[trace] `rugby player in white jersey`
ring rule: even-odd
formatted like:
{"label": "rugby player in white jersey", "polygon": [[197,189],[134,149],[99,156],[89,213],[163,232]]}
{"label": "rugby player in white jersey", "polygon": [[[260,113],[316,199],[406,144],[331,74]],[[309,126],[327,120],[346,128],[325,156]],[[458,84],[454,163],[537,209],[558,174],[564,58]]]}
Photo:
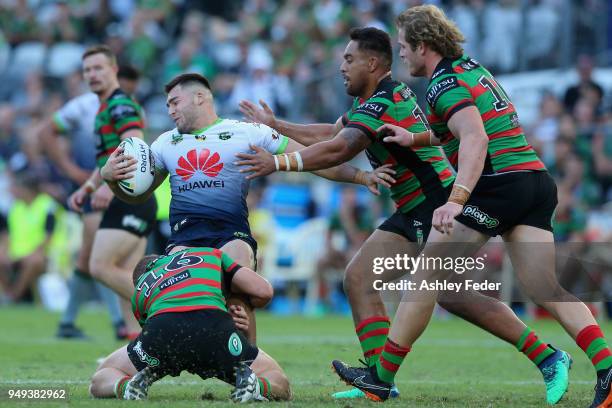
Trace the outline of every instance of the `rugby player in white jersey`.
{"label": "rugby player in white jersey", "polygon": [[[99,97],[93,92],[88,92],[69,100],[44,123],[39,134],[47,155],[64,175],[76,185],[75,189],[86,181],[96,166],[96,142],[94,126],[95,117],[100,105]],[[91,278],[89,270],[89,260],[95,233],[100,223],[102,212],[93,210],[90,204],[86,202],[81,212],[82,229],[81,246],[75,264],[75,269],[69,284],[69,302],[61,318],[57,333],[58,338],[84,338],[84,333],[74,324],[81,305],[95,289],[107,306],[118,339],[126,339],[128,332],[119,305],[119,298],[110,288]],[[117,75],[120,86],[127,94],[134,94],[138,84],[139,72],[131,66],[120,66]],[[128,320],[133,316],[129,313]]]}
{"label": "rugby player in white jersey", "polygon": [[[177,76],[166,85],[168,113],[178,127],[159,136],[151,147],[155,162],[156,171],[154,183],[149,190],[137,198],[126,195],[118,186],[118,180],[130,178],[136,164],[136,159],[124,160],[119,148],[112,153],[107,163],[101,170],[101,174],[117,197],[128,202],[139,202],[149,197],[169,173],[172,195],[170,210],[172,233],[167,253],[173,253],[184,248],[204,246],[218,248],[242,265],[255,269],[256,244],[249,227],[246,200],[249,182],[236,164],[236,154],[251,151],[253,146],[262,148],[272,153],[292,152],[303,146],[265,125],[218,118],[215,111],[212,92],[206,78],[198,74],[190,73]],[[377,184],[389,186],[393,172],[384,165],[373,172],[365,172],[348,165],[344,165],[317,172],[320,176],[339,181],[366,185],[373,193],[378,194]],[[249,340],[256,344],[254,316],[250,313]]]}

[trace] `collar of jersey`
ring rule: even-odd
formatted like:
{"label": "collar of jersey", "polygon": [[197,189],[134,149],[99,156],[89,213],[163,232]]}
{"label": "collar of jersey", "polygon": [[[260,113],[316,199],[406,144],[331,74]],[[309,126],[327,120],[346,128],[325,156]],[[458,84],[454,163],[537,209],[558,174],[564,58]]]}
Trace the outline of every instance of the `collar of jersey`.
{"label": "collar of jersey", "polygon": [[209,129],[214,126],[218,124],[224,120],[224,119],[219,117],[211,124],[205,127],[200,129],[193,132],[191,133],[194,135],[198,136],[202,134]]}

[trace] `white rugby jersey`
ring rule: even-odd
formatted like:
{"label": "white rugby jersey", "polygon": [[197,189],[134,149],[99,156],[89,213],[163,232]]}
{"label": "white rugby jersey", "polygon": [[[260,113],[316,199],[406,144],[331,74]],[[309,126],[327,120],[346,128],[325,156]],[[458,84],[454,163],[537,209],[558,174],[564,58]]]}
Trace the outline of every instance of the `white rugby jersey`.
{"label": "white rugby jersey", "polygon": [[289,139],[266,125],[219,118],[215,123],[192,134],[180,134],[176,128],[159,136],[151,146],[156,168],[169,172],[172,197],[170,207],[170,222],[172,226],[187,216],[220,221],[232,225],[245,223],[248,216],[246,201],[249,183],[246,177],[248,173],[240,173],[241,167],[234,164],[237,153],[250,153],[250,144],[263,148],[274,155],[284,152]]}
{"label": "white rugby jersey", "polygon": [[95,93],[90,92],[81,95],[70,100],[54,113],[53,120],[57,130],[68,135],[71,140],[71,149],[73,158],[80,167],[91,170],[96,167],[95,156],[96,158],[96,141],[94,129],[95,117],[100,105],[99,98]]}

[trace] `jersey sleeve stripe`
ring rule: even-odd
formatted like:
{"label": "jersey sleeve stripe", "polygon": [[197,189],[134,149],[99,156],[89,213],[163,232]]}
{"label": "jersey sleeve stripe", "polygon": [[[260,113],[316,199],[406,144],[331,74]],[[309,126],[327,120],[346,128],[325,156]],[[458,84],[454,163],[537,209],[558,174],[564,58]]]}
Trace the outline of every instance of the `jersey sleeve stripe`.
{"label": "jersey sleeve stripe", "polygon": [[474,102],[468,99],[465,99],[460,101],[455,104],[449,109],[448,110],[444,116],[444,121],[448,122],[452,116],[453,115],[460,110],[466,107],[471,106],[475,106]]}
{"label": "jersey sleeve stripe", "polygon": [[56,112],[52,117],[52,122],[54,125],[54,130],[57,132],[62,133],[66,133],[67,131],[67,126],[60,116]]}
{"label": "jersey sleeve stripe", "polygon": [[348,124],[344,127],[351,128],[355,128],[360,130],[364,132],[371,140],[375,140],[376,138],[376,131],[371,128],[365,124],[351,121],[351,122],[346,123]]}
{"label": "jersey sleeve stripe", "polygon": [[139,122],[131,122],[125,125],[118,129],[117,134],[120,136],[124,133],[130,130],[135,129],[143,129],[144,127],[141,121],[137,121]]}
{"label": "jersey sleeve stripe", "polygon": [[289,140],[289,138],[283,135],[281,135],[281,142],[275,153],[276,154],[280,154],[284,153],[287,147]]}

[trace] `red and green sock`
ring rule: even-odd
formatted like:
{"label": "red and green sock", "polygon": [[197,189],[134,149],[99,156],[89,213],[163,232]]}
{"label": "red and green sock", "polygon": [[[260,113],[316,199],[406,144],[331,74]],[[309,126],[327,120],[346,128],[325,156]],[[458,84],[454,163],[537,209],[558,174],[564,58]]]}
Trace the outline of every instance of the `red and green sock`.
{"label": "red and green sock", "polygon": [[516,345],[517,349],[528,357],[534,364],[538,365],[543,362],[546,358],[555,353],[555,350],[547,344],[541,341],[533,330],[528,327],[526,327],[519,340]]}
{"label": "red and green sock", "polygon": [[127,384],[131,378],[130,376],[124,376],[115,383],[114,391],[115,395],[118,399],[123,399],[124,397],[125,389]]}
{"label": "red and green sock", "polygon": [[410,347],[403,347],[389,339],[387,339],[385,343],[382,351],[376,364],[376,369],[379,379],[388,383],[393,383],[395,376],[408,352],[410,351]]}
{"label": "red and green sock", "polygon": [[375,316],[364,320],[357,325],[356,330],[365,359],[369,367],[374,366],[382,350],[388,335],[391,323],[387,316]]}
{"label": "red and green sock", "polygon": [[577,345],[585,352],[597,371],[609,369],[612,365],[612,353],[599,326],[597,325],[589,325],[580,331],[576,338]]}
{"label": "red and green sock", "polygon": [[268,379],[264,377],[258,377],[258,379],[260,390],[260,394],[266,398],[271,400],[271,387],[270,383]]}

